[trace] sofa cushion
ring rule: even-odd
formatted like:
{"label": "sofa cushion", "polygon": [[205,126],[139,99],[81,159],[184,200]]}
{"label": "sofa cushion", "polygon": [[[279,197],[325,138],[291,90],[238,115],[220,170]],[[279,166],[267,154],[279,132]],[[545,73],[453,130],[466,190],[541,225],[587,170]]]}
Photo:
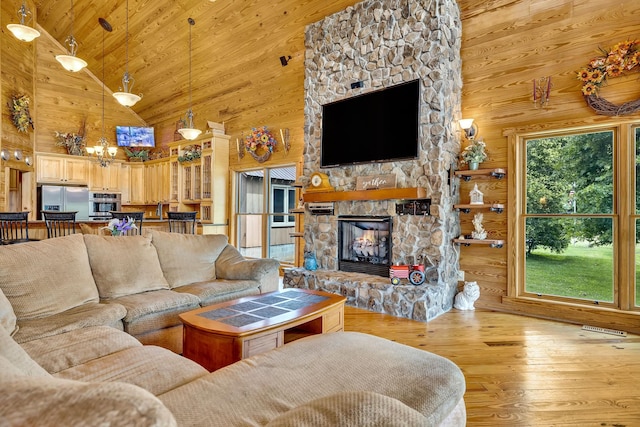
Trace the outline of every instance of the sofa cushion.
{"label": "sofa cushion", "polygon": [[153,330],[165,328],[181,324],[178,314],[198,308],[200,301],[196,296],[189,294],[179,293],[169,290],[159,290],[124,296],[108,301],[108,303],[116,303],[123,306],[128,310],[123,320],[125,331],[133,335],[142,334]]}
{"label": "sofa cushion", "polygon": [[0,245],[0,257],[2,264],[0,271],[0,287],[11,304],[18,319],[32,319],[53,315],[87,303],[98,301],[98,293],[87,255],[87,251],[82,235],[77,234],[64,237],[11,245]]}
{"label": "sofa cushion", "polygon": [[[287,411],[315,400],[344,391],[368,391],[384,395],[397,400],[422,414],[426,419],[424,425],[439,425],[456,408],[465,393],[465,380],[459,368],[449,360],[434,354],[377,337],[353,332],[335,332],[303,338],[271,351],[236,362],[159,397],[174,414],[180,425],[193,425],[215,419],[219,425],[237,425],[240,418],[245,425],[263,425]],[[203,396],[216,405],[200,405],[198,411],[189,410],[195,400]]]}
{"label": "sofa cushion", "polygon": [[192,294],[198,297],[202,307],[243,297],[260,294],[260,282],[249,280],[233,280],[215,279],[217,280],[195,283],[172,289],[176,292]]}
{"label": "sofa cushion", "polygon": [[151,239],[143,236],[124,236],[120,237],[89,235],[84,235],[92,271],[101,298],[106,299],[159,289],[169,289],[169,286],[163,275],[155,248],[151,243]]}
{"label": "sofa cushion", "polygon": [[[42,367],[38,365],[18,343],[16,343],[6,330],[0,327],[0,357],[4,358],[2,365],[7,365],[7,361],[23,375],[25,376],[46,377],[50,376]],[[0,379],[4,379],[5,371],[0,369]],[[7,374],[14,376],[16,370],[7,371]]]}
{"label": "sofa cushion", "polygon": [[139,386],[156,395],[164,393],[194,380],[208,373],[203,367],[192,361],[163,348],[154,346],[141,346],[123,350],[56,373],[54,377],[94,382],[123,382]]}
{"label": "sofa cushion", "polygon": [[412,408],[393,398],[377,393],[365,391],[355,391],[338,393],[314,400],[291,410],[279,416],[267,424],[267,427],[305,427],[328,426],[345,426],[356,427],[360,426],[375,427],[386,427],[391,426],[398,427],[421,426],[428,425],[424,416]]}
{"label": "sofa cushion", "polygon": [[0,424],[8,426],[44,426],[48,427],[69,426],[152,427],[173,427],[177,425],[175,419],[171,413],[157,398],[147,391],[129,384],[117,383],[86,383],[53,378],[19,378],[0,383],[3,391],[0,395]]}
{"label": "sofa cushion", "polygon": [[11,304],[4,294],[0,288],[0,327],[2,327],[10,334],[14,334],[17,330],[16,317],[15,313]]}
{"label": "sofa cushion", "polygon": [[25,320],[18,320],[19,330],[13,337],[17,342],[22,343],[87,327],[96,326],[108,326],[123,329],[122,320],[126,314],[126,310],[122,305],[114,304],[89,303],[61,313],[44,318]]}
{"label": "sofa cushion", "polygon": [[24,343],[21,345],[34,361],[51,374],[115,353],[128,348],[139,347],[143,344],[127,333],[107,326],[92,326]]}
{"label": "sofa cushion", "polygon": [[149,234],[157,251],[163,273],[169,284],[173,288],[197,282],[210,281],[216,279],[216,260],[228,244],[228,238],[224,235],[194,235],[162,232],[152,229]]}

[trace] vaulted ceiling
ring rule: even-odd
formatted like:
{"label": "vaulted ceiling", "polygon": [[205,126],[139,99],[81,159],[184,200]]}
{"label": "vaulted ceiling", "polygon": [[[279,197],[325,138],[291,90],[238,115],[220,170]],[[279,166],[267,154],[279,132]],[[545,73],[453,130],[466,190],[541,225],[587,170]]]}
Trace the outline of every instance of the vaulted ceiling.
{"label": "vaulted ceiling", "polygon": [[[129,72],[135,79],[134,93],[143,93],[143,99],[131,108],[148,123],[154,124],[169,116],[177,118],[186,111],[188,104],[189,25],[187,20],[191,16],[196,22],[192,29],[192,89],[194,106],[207,103],[253,85],[256,79],[269,79],[282,71],[279,56],[290,56],[301,64],[304,57],[304,27],[357,2],[353,0],[340,0],[328,2],[324,0],[216,0],[128,0],[129,16]],[[87,61],[89,70],[98,77],[102,77],[102,38],[104,34],[104,65],[106,86],[113,91],[118,91],[125,70],[126,48],[126,0],[75,0],[73,31],[79,45],[77,56]],[[35,0],[38,24],[62,45],[71,30],[70,0]],[[229,120],[233,114],[232,100],[227,99],[224,105],[217,105],[218,112],[207,112],[207,118]],[[114,30],[106,33],[99,24],[98,18],[105,18]],[[262,70],[259,75],[250,73],[257,68]]]}

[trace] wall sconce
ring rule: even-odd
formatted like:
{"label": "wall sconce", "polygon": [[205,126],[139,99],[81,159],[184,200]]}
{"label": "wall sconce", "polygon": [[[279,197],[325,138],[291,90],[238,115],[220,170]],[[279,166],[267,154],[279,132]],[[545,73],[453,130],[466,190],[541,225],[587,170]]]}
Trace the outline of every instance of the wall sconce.
{"label": "wall sconce", "polygon": [[288,63],[292,58],[290,55],[288,56],[283,56],[279,57],[281,64],[283,67],[287,65],[288,65]]}
{"label": "wall sconce", "polygon": [[474,119],[460,119],[459,124],[461,128],[465,133],[466,139],[470,140],[474,140],[478,133],[478,126],[474,123]]}
{"label": "wall sconce", "polygon": [[8,150],[7,149],[4,149],[0,150],[0,158],[4,161],[5,161],[9,160],[10,156],[10,154]]}
{"label": "wall sconce", "polygon": [[23,154],[22,150],[18,149],[17,148],[14,152],[14,158],[18,161],[22,160],[23,156]]}
{"label": "wall sconce", "polygon": [[533,79],[533,97],[534,107],[538,109],[538,105],[543,108],[547,107],[549,102],[551,87],[552,89],[551,75],[546,77],[542,77],[538,79]]}

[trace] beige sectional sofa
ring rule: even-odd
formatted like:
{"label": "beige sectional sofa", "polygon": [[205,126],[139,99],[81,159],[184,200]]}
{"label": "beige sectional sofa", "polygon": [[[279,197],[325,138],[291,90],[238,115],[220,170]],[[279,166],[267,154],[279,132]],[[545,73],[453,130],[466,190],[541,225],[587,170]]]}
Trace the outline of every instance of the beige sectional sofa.
{"label": "beige sectional sofa", "polygon": [[196,363],[176,354],[175,332],[181,328],[173,319],[183,310],[277,287],[277,262],[270,260],[246,260],[221,236],[191,236],[154,232],[145,237],[74,236],[0,247],[0,403],[0,426],[46,425],[182,426],[429,425],[465,425],[464,376],[452,362],[427,352],[364,334],[345,332],[308,337],[210,373]]}
{"label": "beige sectional sofa", "polygon": [[0,288],[11,301],[18,319],[18,330],[14,337],[20,343],[83,327],[105,325],[124,330],[145,344],[158,345],[182,353],[182,326],[178,314],[203,306],[244,296],[278,290],[278,262],[270,259],[246,259],[221,235],[189,235],[152,231],[144,236],[115,237],[77,234],[66,237],[1,247],[3,268],[0,272]]}

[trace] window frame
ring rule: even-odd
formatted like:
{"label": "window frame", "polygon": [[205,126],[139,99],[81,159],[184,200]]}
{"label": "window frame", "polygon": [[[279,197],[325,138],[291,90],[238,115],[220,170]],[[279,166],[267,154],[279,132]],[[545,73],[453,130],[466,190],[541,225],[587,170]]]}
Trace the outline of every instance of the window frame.
{"label": "window frame", "polygon": [[[523,302],[534,306],[541,314],[551,306],[557,305],[569,307],[571,311],[574,307],[591,307],[597,310],[612,309],[640,313],[640,307],[635,305],[635,297],[638,287],[635,283],[635,238],[628,238],[635,235],[635,222],[640,219],[640,213],[635,212],[635,128],[640,128],[640,122],[636,120],[602,124],[581,126],[563,129],[527,130],[508,130],[504,133],[508,140],[508,187],[509,197],[508,214],[511,219],[508,223],[509,246],[508,263],[508,278],[507,295],[502,299],[508,305]],[[549,217],[603,217],[612,218],[613,235],[615,243],[613,247],[613,303],[600,302],[596,305],[594,301],[546,295],[540,296],[525,291],[526,257],[526,217]],[[611,214],[527,214],[526,209],[527,195],[526,184],[527,141],[537,139],[603,131],[613,131],[613,205]]]}

